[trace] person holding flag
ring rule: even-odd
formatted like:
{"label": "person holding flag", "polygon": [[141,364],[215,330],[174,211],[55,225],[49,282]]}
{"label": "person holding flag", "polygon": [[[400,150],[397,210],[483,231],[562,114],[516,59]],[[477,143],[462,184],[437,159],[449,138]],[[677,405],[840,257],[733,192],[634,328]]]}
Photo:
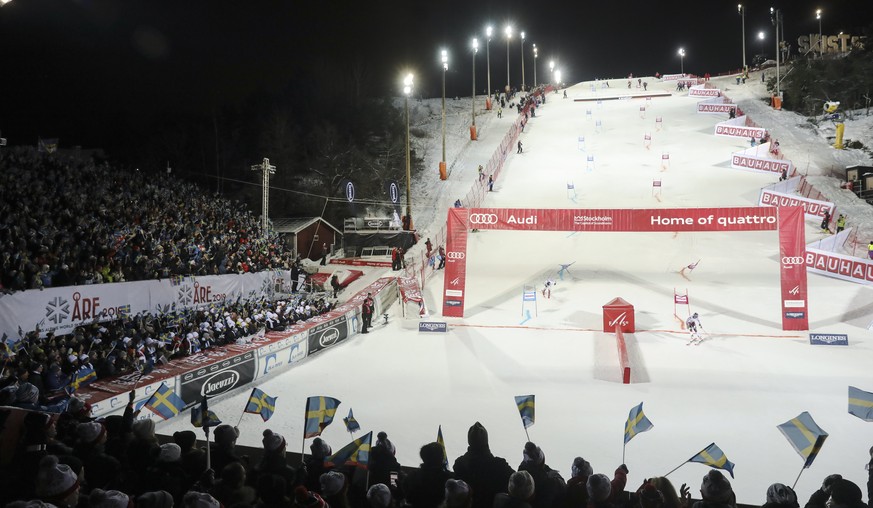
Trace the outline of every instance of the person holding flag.
{"label": "person holding flag", "polygon": [[436,441],[423,446],[420,451],[420,455],[422,462],[419,468],[411,471],[402,484],[402,489],[406,496],[406,501],[415,508],[437,508],[444,500],[446,480],[455,478],[453,474],[445,469],[443,459],[443,447]]}
{"label": "person holding flag", "polygon": [[530,440],[527,429],[535,423],[535,395],[526,395],[524,396],[515,396],[515,401],[521,417],[525,431],[528,442]]}

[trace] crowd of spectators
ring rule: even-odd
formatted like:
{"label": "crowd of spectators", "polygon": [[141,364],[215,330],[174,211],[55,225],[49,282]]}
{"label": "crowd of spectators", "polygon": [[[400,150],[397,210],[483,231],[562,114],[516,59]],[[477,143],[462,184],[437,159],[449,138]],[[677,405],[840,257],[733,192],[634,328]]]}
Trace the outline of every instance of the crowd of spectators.
{"label": "crowd of spectators", "polygon": [[[160,445],[152,420],[136,418],[133,392],[123,415],[94,420],[80,404],[55,418],[42,413],[29,413],[24,420],[22,435],[13,463],[3,471],[0,495],[7,506],[46,506],[95,508],[162,507],[393,508],[405,506],[413,508],[736,508],[737,504],[731,481],[718,469],[708,469],[696,491],[684,483],[677,489],[666,476],[631,481],[629,469],[622,463],[610,476],[598,472],[582,457],[575,458],[567,481],[547,464],[545,452],[529,441],[520,450],[521,463],[515,468],[490,452],[487,430],[477,422],[468,431],[468,452],[455,459],[452,470],[439,442],[425,444],[420,451],[420,467],[402,469],[395,457],[396,447],[382,431],[370,450],[367,473],[351,465],[329,466],[325,460],[333,451],[321,437],[314,439],[302,464],[286,457],[288,442],[279,432],[263,430],[261,447],[255,459],[243,454],[236,445],[240,430],[226,423],[215,428],[208,460],[205,447],[198,447],[194,431],[175,431],[171,440]],[[804,508],[866,508],[860,486],[832,473],[810,497]],[[792,487],[775,482],[760,496],[762,508],[800,508],[799,499]]]}
{"label": "crowd of spectators", "polygon": [[157,279],[192,275],[196,276],[254,272],[273,269],[289,269],[295,258],[277,234],[262,231],[259,220],[244,205],[204,191],[198,187],[167,175],[159,178],[137,171],[129,171],[75,159],[37,153],[32,149],[0,150],[0,292],[74,285]]}
{"label": "crowd of spectators", "polygon": [[30,332],[13,345],[0,344],[0,358],[3,362],[0,378],[0,404],[53,412],[61,411],[66,403],[67,387],[86,371],[93,369],[96,380],[138,371],[147,373],[157,365],[166,364],[175,359],[212,348],[251,340],[260,330],[281,331],[286,327],[333,310],[335,302],[324,297],[300,293],[288,300],[243,302],[201,309],[192,309],[160,315],[144,314],[105,323],[97,323],[77,328],[73,334],[57,336],[50,333],[42,337],[38,331]]}

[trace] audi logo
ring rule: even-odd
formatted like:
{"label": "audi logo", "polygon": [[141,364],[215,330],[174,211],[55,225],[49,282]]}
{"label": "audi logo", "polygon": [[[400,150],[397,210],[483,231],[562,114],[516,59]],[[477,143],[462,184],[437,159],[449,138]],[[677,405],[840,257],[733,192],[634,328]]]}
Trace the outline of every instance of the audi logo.
{"label": "audi logo", "polygon": [[470,214],[470,224],[497,224],[498,218],[496,214]]}
{"label": "audi logo", "polygon": [[782,257],[781,262],[784,265],[801,265],[805,264],[805,259],[799,255],[794,257]]}
{"label": "audi logo", "polygon": [[465,257],[465,252],[451,251],[447,253],[447,258],[450,259],[464,259]]}

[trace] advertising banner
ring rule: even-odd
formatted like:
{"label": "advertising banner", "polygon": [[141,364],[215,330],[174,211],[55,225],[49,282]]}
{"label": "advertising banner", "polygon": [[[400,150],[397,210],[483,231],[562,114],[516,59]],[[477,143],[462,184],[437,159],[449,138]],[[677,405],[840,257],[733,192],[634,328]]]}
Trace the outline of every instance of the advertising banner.
{"label": "advertising banner", "polygon": [[809,333],[810,345],[831,345],[848,346],[848,336],[845,334],[831,334]]}
{"label": "advertising banner", "polygon": [[235,388],[243,386],[255,380],[256,359],[257,351],[250,351],[243,354],[231,357],[223,361],[203,366],[196,370],[185,373],[180,376],[181,387],[176,393],[184,400],[187,408],[200,401],[203,395],[210,397],[222,394]]}
{"label": "advertising banner", "polygon": [[[446,259],[444,278],[443,315],[453,317],[463,317],[464,307],[466,270],[467,230],[471,228],[494,229],[510,229],[508,228],[497,228],[497,213],[481,213],[477,215],[477,224],[471,222],[472,210],[461,208],[451,208],[448,214],[447,228]],[[477,210],[490,210],[488,209],[473,209]],[[492,217],[494,224],[485,224],[492,222]]]}
{"label": "advertising banner", "polygon": [[810,272],[834,278],[862,284],[873,284],[873,261],[808,247],[805,252],[805,265]]}
{"label": "advertising banner", "polygon": [[731,168],[764,173],[773,173],[780,174],[784,171],[788,174],[792,173],[794,168],[793,163],[787,159],[777,159],[771,157],[770,146],[770,141],[739,152],[734,152],[731,157]]}
{"label": "advertising banner", "polygon": [[688,92],[688,96],[693,97],[721,97],[721,90],[714,88],[707,88],[704,86],[697,85],[691,87]]}
{"label": "advertising banner", "polygon": [[732,111],[736,112],[737,105],[729,102],[723,98],[714,98],[706,100],[697,103],[697,112],[703,114],[728,114]]}
{"label": "advertising banner", "polygon": [[330,347],[346,339],[349,335],[349,324],[346,314],[341,314],[325,322],[318,324],[309,330],[308,343],[308,354],[313,354]]}
{"label": "advertising banner", "polygon": [[23,291],[0,297],[0,334],[6,333],[13,342],[19,339],[18,326],[27,333],[38,328],[43,336],[52,331],[57,335],[68,333],[77,327],[97,322],[109,321],[142,313],[162,314],[185,308],[205,308],[222,305],[226,301],[245,301],[269,298],[273,295],[277,281],[290,280],[290,272],[277,270],[239,275],[233,274],[192,278],[192,277],[148,281],[72,286]]}
{"label": "advertising banner", "polygon": [[294,334],[261,348],[257,352],[257,366],[256,379],[262,378],[268,375],[275,370],[298,362],[304,359],[308,353],[308,340],[309,334],[307,330]]}
{"label": "advertising banner", "polygon": [[443,333],[447,332],[447,323],[443,322],[419,322],[419,332],[434,333]]}
{"label": "advertising banner", "polygon": [[808,330],[808,301],[806,269],[804,255],[806,247],[805,240],[804,217],[803,209],[798,207],[778,207],[780,225],[779,233],[782,315],[783,330]]}
{"label": "advertising banner", "polygon": [[833,203],[807,198],[800,196],[776,191],[769,188],[763,188],[760,193],[759,198],[759,205],[780,207],[781,206],[793,206],[800,207],[804,210],[804,214],[810,218],[822,218],[826,212],[829,216],[833,216],[835,206]]}
{"label": "advertising banner", "polygon": [[[135,405],[141,405],[148,401],[156,390],[164,383],[171,389],[176,390],[176,377],[165,377],[171,372],[159,366],[147,375],[141,375],[137,371],[108,380],[99,380],[89,385],[89,389],[77,392],[76,396],[90,403],[92,407],[91,412],[92,417],[101,417],[115,413],[122,414],[129,400],[129,391],[136,389],[134,401]],[[114,394],[110,397],[99,401],[94,395],[102,392],[108,392]]]}
{"label": "advertising banner", "polygon": [[763,138],[766,132],[765,128],[751,126],[747,120],[747,116],[744,115],[718,123],[715,127],[714,135],[726,137],[735,137],[742,138],[747,140],[751,138],[759,139]]}
{"label": "advertising banner", "polygon": [[660,77],[664,81],[675,81],[681,79],[682,79],[688,76],[687,74],[665,74]]}

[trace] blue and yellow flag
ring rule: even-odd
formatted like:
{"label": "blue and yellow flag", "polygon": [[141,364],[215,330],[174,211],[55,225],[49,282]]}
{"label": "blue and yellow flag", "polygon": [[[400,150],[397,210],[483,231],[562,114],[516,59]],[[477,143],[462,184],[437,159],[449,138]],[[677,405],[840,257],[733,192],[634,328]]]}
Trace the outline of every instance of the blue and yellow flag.
{"label": "blue and yellow flag", "polygon": [[38,153],[54,153],[57,151],[59,142],[58,138],[50,138],[48,139],[38,138]]}
{"label": "blue and yellow flag", "polygon": [[347,417],[343,418],[346,428],[349,433],[352,433],[360,430],[360,426],[356,419],[355,419],[353,415],[352,408],[350,408],[349,413]]}
{"label": "blue and yellow flag", "polygon": [[515,400],[525,429],[531,426],[535,423],[535,395],[527,395],[525,396],[515,396]]}
{"label": "blue and yellow flag", "polygon": [[304,439],[307,438],[319,436],[323,430],[332,422],[340,401],[331,397],[319,396],[308,397],[306,405]]}
{"label": "blue and yellow flag", "polygon": [[253,388],[252,392],[244,412],[247,413],[259,414],[265,422],[274,414],[277,397],[271,397],[258,388]]}
{"label": "blue and yellow flag", "polygon": [[651,422],[645,415],[643,411],[643,405],[642,401],[639,405],[631,409],[626,423],[624,435],[624,443],[626,444],[639,433],[647,431],[654,427]]}
{"label": "blue and yellow flag", "polygon": [[804,412],[789,421],[777,426],[777,427],[789,441],[794,449],[805,459],[804,468],[810,467],[828,436],[828,433],[822,430],[814,421],[808,412]]}
{"label": "blue and yellow flag", "polygon": [[184,401],[170,388],[163,382],[160,387],[155,391],[146,403],[144,407],[150,410],[165,420],[177,415],[185,406]]}
{"label": "blue and yellow flag", "polygon": [[848,412],[853,415],[867,422],[873,422],[873,393],[866,392],[855,387],[849,386],[849,403]]}
{"label": "blue and yellow flag", "polygon": [[371,445],[372,431],[347,445],[334,454],[329,456],[324,459],[324,464],[326,468],[336,467],[346,465],[350,465],[366,469],[368,468],[369,458],[369,454]]}
{"label": "blue and yellow flag", "polygon": [[733,479],[734,475],[733,471],[735,464],[729,461],[719,447],[714,442],[703,450],[688,460],[692,462],[702,463],[711,467],[728,471]]}
{"label": "blue and yellow flag", "polygon": [[440,445],[442,449],[443,459],[443,465],[445,470],[448,471],[448,467],[449,467],[446,449],[444,439],[441,430],[441,424],[438,428],[438,433],[436,442]]}
{"label": "blue and yellow flag", "polygon": [[191,409],[191,422],[194,427],[207,427],[205,428],[221,425],[221,421],[214,412],[208,409],[207,397],[203,396],[202,400],[199,406],[195,404]]}
{"label": "blue and yellow flag", "polygon": [[73,376],[72,380],[65,391],[71,394],[80,388],[89,384],[96,380],[97,376],[95,371],[92,367],[83,366]]}

